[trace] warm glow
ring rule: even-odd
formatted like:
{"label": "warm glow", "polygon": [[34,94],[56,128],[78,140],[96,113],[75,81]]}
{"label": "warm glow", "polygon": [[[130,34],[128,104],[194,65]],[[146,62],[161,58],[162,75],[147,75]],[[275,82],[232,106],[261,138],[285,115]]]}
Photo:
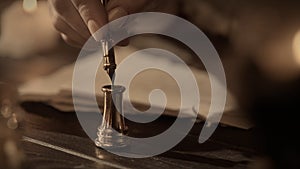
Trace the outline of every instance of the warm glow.
{"label": "warm glow", "polygon": [[27,12],[32,12],[36,10],[37,8],[37,0],[23,0],[23,9]]}
{"label": "warm glow", "polygon": [[300,29],[295,35],[293,43],[293,51],[296,62],[300,65]]}

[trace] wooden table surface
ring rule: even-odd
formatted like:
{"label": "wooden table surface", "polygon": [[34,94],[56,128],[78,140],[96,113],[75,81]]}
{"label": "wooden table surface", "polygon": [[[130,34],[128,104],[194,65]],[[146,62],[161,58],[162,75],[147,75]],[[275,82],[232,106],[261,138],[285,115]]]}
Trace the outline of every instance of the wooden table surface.
{"label": "wooden table surface", "polygon": [[[22,103],[22,106],[25,110],[24,119],[20,128],[24,132],[22,144],[25,151],[30,168],[205,168],[215,168],[246,168],[253,158],[256,153],[254,145],[252,141],[255,134],[255,130],[244,130],[228,127],[218,127],[212,138],[203,144],[199,144],[197,141],[203,123],[197,123],[185,139],[181,143],[171,150],[161,155],[149,158],[139,159],[133,159],[121,157],[110,153],[102,149],[96,148],[92,140],[87,137],[80,125],[74,112],[63,113],[41,103],[31,102]],[[163,116],[158,119],[146,125],[140,125],[127,121],[129,128],[133,134],[139,136],[156,134],[160,132],[175,120],[171,117]]]}

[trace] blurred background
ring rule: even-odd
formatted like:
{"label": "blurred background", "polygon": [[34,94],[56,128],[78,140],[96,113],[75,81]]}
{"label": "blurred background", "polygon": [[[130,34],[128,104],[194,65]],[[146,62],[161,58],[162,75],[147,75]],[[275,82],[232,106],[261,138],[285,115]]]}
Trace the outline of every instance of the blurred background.
{"label": "blurred background", "polygon": [[[300,168],[300,163],[298,159],[300,156],[299,123],[298,119],[300,99],[300,2],[292,0],[283,1],[275,0],[254,0],[250,1],[230,0],[223,1],[213,0],[177,0],[169,7],[172,12],[190,21],[204,31],[218,51],[224,65],[229,90],[233,93],[241,109],[248,113],[255,123],[261,135],[256,140],[260,148],[260,162],[263,163],[260,168]],[[62,66],[70,64],[75,61],[80,50],[67,45],[61,40],[58,32],[53,28],[49,13],[47,1],[41,0],[1,0],[0,5],[0,81],[18,86],[31,79],[50,74]],[[155,42],[156,37],[149,35],[131,38],[131,45],[143,48],[158,46]],[[181,47],[188,55],[182,59],[194,68],[205,69],[194,54],[176,42],[165,40]],[[148,36],[151,40],[143,40]]]}

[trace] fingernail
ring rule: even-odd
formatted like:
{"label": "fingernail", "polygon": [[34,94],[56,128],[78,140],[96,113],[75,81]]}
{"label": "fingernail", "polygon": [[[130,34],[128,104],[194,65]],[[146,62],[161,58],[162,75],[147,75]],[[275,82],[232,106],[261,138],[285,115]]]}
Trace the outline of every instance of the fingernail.
{"label": "fingernail", "polygon": [[126,10],[124,8],[120,7],[117,7],[109,11],[109,15],[108,16],[109,21],[112,21],[121,17],[128,15],[128,11],[127,13]]}
{"label": "fingernail", "polygon": [[98,37],[99,35],[97,37],[96,33],[100,28],[100,26],[93,20],[89,20],[87,23],[88,28],[90,32],[94,38],[95,40],[99,41],[100,39],[100,37]]}
{"label": "fingernail", "polygon": [[60,33],[62,39],[66,41],[68,39],[66,35],[62,33]]}
{"label": "fingernail", "polygon": [[90,20],[88,22],[88,26],[89,30],[92,34],[95,33],[99,28],[100,30],[100,26],[98,26],[98,25],[94,20]]}

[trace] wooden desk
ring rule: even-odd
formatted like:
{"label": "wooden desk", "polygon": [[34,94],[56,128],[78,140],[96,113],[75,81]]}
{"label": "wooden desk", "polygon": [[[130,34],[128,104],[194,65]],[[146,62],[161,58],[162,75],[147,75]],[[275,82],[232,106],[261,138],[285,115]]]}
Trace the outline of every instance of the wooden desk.
{"label": "wooden desk", "polygon": [[[190,133],[181,143],[171,150],[161,155],[154,157],[142,159],[132,159],[116,156],[102,149],[96,148],[92,140],[87,137],[80,125],[74,112],[66,113],[60,112],[46,105],[39,103],[28,102],[21,105],[26,110],[21,128],[24,132],[24,136],[22,141],[27,157],[28,164],[33,168],[205,168],[209,169],[212,168],[245,168],[255,153],[255,148],[252,141],[255,131],[251,129],[247,131],[229,127],[219,127],[211,139],[202,145],[197,142],[199,133],[203,123],[199,123],[195,125]],[[174,119],[170,117],[162,116],[157,120],[148,124],[144,127],[128,122],[129,128],[137,135],[143,135],[143,133],[152,134],[158,133],[172,123]]]}

